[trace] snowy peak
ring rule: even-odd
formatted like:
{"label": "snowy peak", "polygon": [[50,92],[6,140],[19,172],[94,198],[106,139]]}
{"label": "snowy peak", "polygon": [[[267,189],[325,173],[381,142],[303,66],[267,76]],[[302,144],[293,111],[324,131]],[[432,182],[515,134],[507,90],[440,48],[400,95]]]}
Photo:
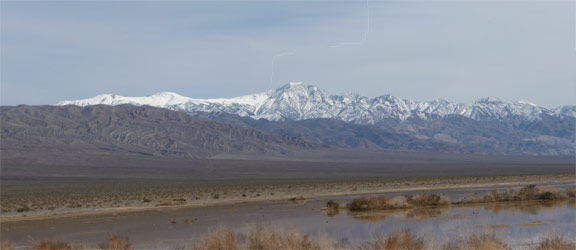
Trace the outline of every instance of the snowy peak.
{"label": "snowy peak", "polygon": [[317,97],[325,97],[329,95],[320,90],[316,87],[299,82],[292,82],[285,85],[275,90],[272,96],[274,98],[298,100],[303,99],[313,99]]}
{"label": "snowy peak", "polygon": [[571,105],[573,106],[562,106],[557,108],[552,111],[557,115],[569,116],[576,117],[576,105]]}
{"label": "snowy peak", "polygon": [[155,94],[143,97],[127,97],[116,95],[111,94],[107,94],[99,95],[95,97],[81,100],[73,101],[63,101],[58,103],[57,105],[72,105],[85,106],[101,104],[107,105],[111,105],[130,104],[139,106],[144,105],[154,106],[159,107],[163,107],[180,103],[187,102],[193,100],[193,99],[181,96],[177,94],[170,92],[161,92]]}
{"label": "snowy peak", "polygon": [[475,102],[477,104],[498,104],[503,102],[502,99],[494,97],[488,97],[480,99]]}
{"label": "snowy peak", "polygon": [[375,124],[386,119],[406,120],[411,117],[426,119],[437,116],[458,115],[478,120],[488,119],[495,120],[502,120],[512,118],[518,118],[531,121],[540,119],[542,114],[558,116],[576,116],[576,106],[566,106],[551,110],[540,107],[532,103],[520,101],[505,101],[494,97],[490,97],[478,100],[472,105],[453,103],[440,99],[427,102],[420,102],[398,98],[390,95],[385,95],[374,98],[370,98],[351,93],[339,95],[330,95],[314,86],[298,82],[293,82],[276,89],[260,93],[232,98],[210,99],[195,99],[186,97],[170,92],[162,92],[143,97],[129,97],[107,94],[81,100],[60,102],[56,105],[75,105],[84,106],[101,104],[110,105],[128,104],[137,105],[147,105],[192,113],[203,112],[221,112],[251,117],[257,119],[263,118],[274,121],[283,120],[298,120],[320,118],[328,118],[361,124]]}

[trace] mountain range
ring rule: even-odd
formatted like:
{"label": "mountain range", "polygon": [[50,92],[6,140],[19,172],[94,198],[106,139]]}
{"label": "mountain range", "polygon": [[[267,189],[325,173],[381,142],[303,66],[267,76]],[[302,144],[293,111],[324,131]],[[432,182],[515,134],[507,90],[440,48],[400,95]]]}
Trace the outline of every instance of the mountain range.
{"label": "mountain range", "polygon": [[254,129],[237,127],[207,119],[197,118],[181,112],[147,106],[121,105],[116,106],[98,105],[86,107],[72,106],[29,106],[21,105],[14,107],[1,106],[1,148],[4,153],[9,152],[22,155],[29,153],[56,153],[61,155],[80,154],[92,155],[97,154],[159,156],[168,156],[192,158],[203,158],[221,154],[248,153],[268,153],[281,155],[296,150],[325,148],[327,146],[316,143],[311,143],[299,138],[261,132]]}
{"label": "mountain range", "polygon": [[454,103],[439,99],[427,102],[420,102],[403,99],[388,95],[371,98],[355,94],[330,95],[314,86],[301,83],[289,83],[277,89],[255,94],[226,99],[193,99],[169,92],[163,92],[144,97],[127,97],[109,94],[99,95],[92,98],[80,100],[60,102],[56,105],[75,105],[82,106],[103,104],[108,105],[128,104],[137,105],[147,105],[191,113],[204,112],[211,113],[220,112],[258,119],[265,119],[271,121],[300,120],[324,118],[339,120],[356,124],[376,124],[389,119],[402,121],[413,118],[427,119],[452,115],[457,115],[477,120],[494,120],[519,119],[531,121],[541,119],[541,115],[556,116],[576,116],[576,106],[563,106],[553,109],[546,109],[529,102],[519,101],[505,101],[492,97],[481,99],[471,105]]}
{"label": "mountain range", "polygon": [[330,95],[315,87],[300,83],[291,83],[276,89],[257,94],[227,99],[194,99],[167,92],[141,97],[127,97],[115,95],[100,95],[89,99],[59,102],[57,106],[30,106],[2,107],[2,149],[20,150],[64,148],[71,150],[85,149],[107,152],[136,153],[200,158],[228,154],[260,153],[282,155],[295,151],[334,148],[347,148],[357,150],[391,150],[500,155],[575,155],[576,106],[564,106],[553,109],[547,109],[528,102],[516,101],[505,101],[495,98],[484,98],[470,105],[453,103],[442,100],[418,102],[386,95],[374,98],[364,97],[356,94]]}

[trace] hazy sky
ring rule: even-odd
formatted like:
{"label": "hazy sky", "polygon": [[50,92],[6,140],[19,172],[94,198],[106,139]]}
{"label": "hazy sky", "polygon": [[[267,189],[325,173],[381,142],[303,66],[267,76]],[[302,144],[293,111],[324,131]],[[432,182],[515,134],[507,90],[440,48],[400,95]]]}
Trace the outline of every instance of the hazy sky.
{"label": "hazy sky", "polygon": [[1,105],[53,104],[61,100],[80,99],[106,93],[134,96],[141,96],[163,91],[170,91],[194,98],[230,97],[259,92],[278,87],[290,81],[300,81],[314,85],[330,93],[354,92],[371,97],[387,94],[423,101],[439,98],[468,104],[481,97],[494,96],[511,100],[525,100],[547,107],[576,104],[576,76],[575,7],[573,1],[411,1],[338,1],[129,1],[113,2],[31,1],[21,2],[1,1]]}

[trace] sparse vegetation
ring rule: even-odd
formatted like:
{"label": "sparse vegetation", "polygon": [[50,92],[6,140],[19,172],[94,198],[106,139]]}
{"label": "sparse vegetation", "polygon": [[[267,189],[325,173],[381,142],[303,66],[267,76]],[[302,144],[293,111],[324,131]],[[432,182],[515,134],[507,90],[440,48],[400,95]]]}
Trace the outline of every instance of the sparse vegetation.
{"label": "sparse vegetation", "polygon": [[100,244],[99,243],[99,248],[103,250],[126,250],[131,249],[131,244],[128,238],[126,237],[119,236],[114,234],[111,234],[107,239],[106,241]]}
{"label": "sparse vegetation", "polygon": [[23,206],[21,207],[16,210],[18,213],[30,211],[30,208],[27,206]]}
{"label": "sparse vegetation", "polygon": [[535,185],[529,185],[520,189],[495,190],[482,196],[476,196],[468,197],[453,203],[456,204],[483,203],[498,202],[523,201],[546,200],[552,200],[561,199],[574,198],[575,188],[574,186],[565,189],[555,188],[546,188],[538,187]]}
{"label": "sparse vegetation", "polygon": [[370,245],[369,249],[374,250],[389,250],[421,250],[425,248],[425,243],[423,237],[417,236],[408,230],[401,230],[388,235],[380,236],[373,241]]}
{"label": "sparse vegetation", "polygon": [[[459,239],[455,239],[439,246],[435,244],[434,239],[427,239],[406,229],[399,230],[389,234],[376,237],[365,245],[353,246],[347,240],[333,241],[324,235],[317,238],[313,238],[298,231],[272,227],[254,226],[246,235],[242,234],[237,235],[228,228],[221,227],[198,240],[193,249],[198,250],[225,250],[248,249],[258,250],[281,249],[303,250],[308,249],[332,249],[387,250],[421,250],[426,249],[459,250],[463,249],[472,250],[507,250],[509,246],[506,241],[494,234],[483,233],[470,235]],[[532,246],[527,248],[531,250],[571,250],[576,249],[576,242],[562,235],[552,234],[542,238]],[[132,246],[128,238],[111,234],[104,243],[99,244],[99,249],[106,250],[130,250]],[[83,249],[83,247],[74,247],[70,244],[65,242],[49,240],[44,240],[34,243],[32,250],[62,250]],[[14,244],[3,240],[1,249],[14,250]]]}
{"label": "sparse vegetation", "polygon": [[340,204],[332,200],[329,200],[326,205],[326,209],[325,210],[328,216],[332,217],[338,215],[340,211]]}
{"label": "sparse vegetation", "polygon": [[450,204],[449,199],[445,196],[433,194],[418,194],[420,195],[408,196],[399,196],[391,198],[388,198],[371,196],[354,199],[351,203],[347,204],[347,208],[352,211],[382,210],[389,209],[396,209],[416,207],[446,205]]}
{"label": "sparse vegetation", "polygon": [[406,201],[411,207],[432,206],[446,205],[450,204],[450,200],[446,196],[434,194],[420,194],[412,196],[408,196]]}
{"label": "sparse vegetation", "polygon": [[5,250],[11,250],[15,249],[13,243],[9,241],[2,241],[0,247],[0,249]]}
{"label": "sparse vegetation", "polygon": [[37,242],[36,242],[33,247],[34,250],[70,250],[72,249],[71,245],[65,242],[49,240],[42,240]]}
{"label": "sparse vegetation", "polygon": [[574,239],[570,239],[566,237],[563,235],[550,235],[541,239],[540,240],[536,249],[539,250],[572,250],[576,249],[576,240]]}
{"label": "sparse vegetation", "polygon": [[499,238],[494,234],[481,234],[477,235],[471,235],[464,239],[455,240],[448,243],[443,246],[442,249],[449,250],[459,250],[463,249],[474,250],[504,250],[508,249],[507,245],[503,240]]}
{"label": "sparse vegetation", "polygon": [[196,249],[201,250],[232,250],[239,249],[237,238],[233,232],[225,228],[221,228],[202,238],[196,246]]}
{"label": "sparse vegetation", "polygon": [[288,200],[292,201],[300,201],[307,200],[302,196],[296,196],[298,197],[293,197]]}
{"label": "sparse vegetation", "polygon": [[187,219],[183,222],[186,224],[193,224],[194,222],[194,220],[192,219]]}
{"label": "sparse vegetation", "polygon": [[329,200],[326,205],[328,209],[337,210],[340,208],[340,204],[336,202],[333,200]]}
{"label": "sparse vegetation", "polygon": [[306,235],[304,235],[296,231],[286,231],[282,229],[270,228],[265,228],[257,226],[253,228],[248,237],[248,248],[251,249],[265,250],[270,249],[291,249],[295,250],[306,249],[318,249],[318,245],[314,242]]}
{"label": "sparse vegetation", "polygon": [[383,209],[400,208],[395,206],[393,207],[389,203],[389,199],[387,198],[383,198],[371,196],[367,196],[369,197],[364,197],[356,199],[346,205],[349,210],[356,211],[363,211],[370,210]]}
{"label": "sparse vegetation", "polygon": [[[3,216],[29,215],[28,211],[43,214],[65,213],[115,207],[132,207],[175,206],[179,205],[218,202],[222,200],[246,198],[242,200],[292,199],[297,200],[308,195],[312,192],[319,195],[335,192],[339,193],[374,192],[399,188],[438,187],[444,185],[468,184],[472,182],[477,183],[511,182],[518,181],[518,177],[501,177],[478,177],[470,178],[466,177],[450,178],[408,178],[354,181],[316,181],[288,182],[280,183],[276,182],[202,183],[195,183],[175,181],[133,182],[79,182],[62,183],[47,181],[23,184],[19,182],[7,181],[2,182],[0,201]],[[550,199],[573,198],[576,192],[574,187],[561,191],[559,196],[557,190],[534,187],[525,190],[522,194],[528,197],[535,195],[530,190],[536,189],[543,193],[537,199]],[[522,176],[522,181],[532,181],[536,183],[544,181],[573,180],[573,175],[543,175],[538,176]],[[416,203],[429,202],[421,205],[433,205],[443,200],[433,195],[419,197],[413,196],[411,202]],[[457,202],[484,202],[482,197],[478,196]],[[507,195],[492,195],[504,201]]]}
{"label": "sparse vegetation", "polygon": [[497,202],[524,201],[574,199],[575,188],[574,186],[563,189],[557,188],[541,188],[534,185],[529,185],[520,189],[495,190],[482,196],[477,196],[467,197],[451,203],[447,196],[435,194],[424,194],[397,196],[392,198],[369,196],[356,199],[347,204],[347,208],[352,211],[386,210],[389,209],[400,209],[433,206],[443,206],[453,204],[490,203]]}

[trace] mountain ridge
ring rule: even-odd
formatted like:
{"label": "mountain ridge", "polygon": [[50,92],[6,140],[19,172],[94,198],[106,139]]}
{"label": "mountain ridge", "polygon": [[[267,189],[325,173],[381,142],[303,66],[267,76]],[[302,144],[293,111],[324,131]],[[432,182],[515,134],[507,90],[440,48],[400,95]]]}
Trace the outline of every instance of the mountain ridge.
{"label": "mountain ridge", "polygon": [[263,118],[272,121],[316,119],[323,118],[340,120],[357,124],[375,124],[390,119],[404,121],[411,117],[418,117],[425,120],[435,116],[444,117],[450,115],[458,115],[477,120],[501,120],[516,118],[532,121],[540,119],[540,115],[568,116],[576,117],[576,106],[566,105],[552,109],[548,109],[526,101],[507,101],[494,97],[488,97],[480,99],[471,104],[454,103],[441,99],[424,102],[419,102],[387,95],[370,98],[353,93],[349,93],[338,95],[331,95],[314,86],[301,83],[289,83],[279,88],[259,93],[231,98],[203,99],[197,99],[186,97],[170,92],[162,92],[143,97],[127,97],[109,94],[101,95],[85,99],[59,102],[55,105],[69,105],[86,106],[102,104],[109,105],[131,104],[139,106],[146,105],[170,109],[189,113],[206,112],[210,113],[221,112],[259,119]]}
{"label": "mountain ridge", "polygon": [[223,113],[197,113],[192,116],[207,118],[239,127],[252,128],[265,132],[302,138],[308,141],[344,148],[388,150],[400,150],[438,152],[466,154],[505,155],[575,155],[575,119],[570,117],[565,119],[549,116],[544,116],[539,121],[504,121],[488,120],[480,121],[456,115],[452,115],[424,120],[417,118],[410,118],[404,121],[388,120],[375,125],[366,125],[356,124],[330,119],[316,119],[281,121],[270,121],[263,119],[256,119]]}
{"label": "mountain ridge", "polygon": [[114,106],[106,105],[98,105],[86,107],[72,106],[31,106],[22,105],[14,106],[0,106],[0,118],[2,125],[0,136],[2,141],[0,149],[4,152],[10,151],[15,152],[47,152],[91,154],[102,153],[153,156],[172,156],[188,158],[203,158],[220,154],[241,153],[276,154],[283,155],[295,151],[322,148],[327,146],[316,143],[312,143],[299,138],[267,133],[255,129],[238,127],[208,119],[196,118],[182,112],[147,106],[121,105]]}

